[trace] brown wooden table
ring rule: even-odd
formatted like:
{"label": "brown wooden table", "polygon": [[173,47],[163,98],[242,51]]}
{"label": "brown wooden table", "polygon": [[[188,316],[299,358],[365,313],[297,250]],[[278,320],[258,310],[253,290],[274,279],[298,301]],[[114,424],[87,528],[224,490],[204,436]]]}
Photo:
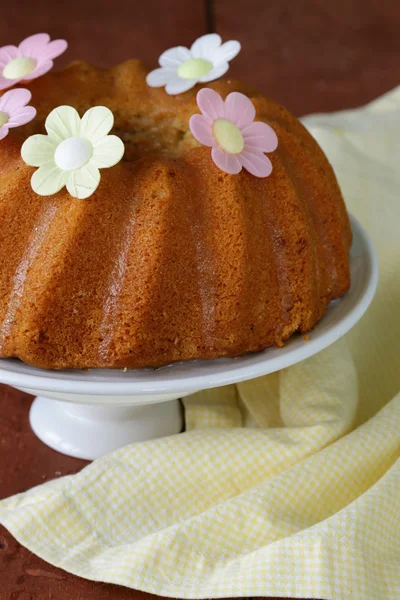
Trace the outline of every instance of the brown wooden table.
{"label": "brown wooden table", "polygon": [[[102,66],[110,66],[131,57],[141,57],[152,68],[163,50],[176,45],[190,45],[195,38],[209,31],[218,31],[224,39],[238,39],[242,44],[242,52],[231,66],[230,75],[256,85],[261,91],[279,101],[298,115],[318,111],[330,111],[361,105],[400,84],[400,1],[393,0],[258,0],[68,0],[59,3],[55,0],[22,0],[1,3],[0,46],[16,43],[32,33],[47,31],[54,37],[65,37],[71,44],[66,54],[57,61],[58,67],[78,57]],[[54,478],[79,471],[87,463],[55,453],[37,440],[29,428],[28,415],[31,397],[0,385],[0,499]],[[116,586],[90,582],[68,574],[45,563],[20,546],[5,529],[0,527],[0,600],[130,600],[149,595]]]}

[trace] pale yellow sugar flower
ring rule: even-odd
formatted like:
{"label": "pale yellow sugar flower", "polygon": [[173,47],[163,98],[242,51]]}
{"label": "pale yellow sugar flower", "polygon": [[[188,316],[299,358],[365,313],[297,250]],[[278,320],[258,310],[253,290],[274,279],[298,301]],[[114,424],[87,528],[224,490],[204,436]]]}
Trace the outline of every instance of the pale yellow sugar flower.
{"label": "pale yellow sugar flower", "polygon": [[100,182],[100,173],[99,169],[112,167],[120,161],[124,153],[124,145],[121,139],[114,135],[107,135],[114,125],[114,118],[112,113],[108,108],[101,106],[90,108],[81,119],[78,113],[72,106],[60,106],[52,111],[48,116],[45,123],[47,135],[33,135],[24,142],[20,154],[27,165],[40,168],[33,173],[31,180],[32,189],[39,195],[46,196],[56,194],[65,186],[71,196],[80,199],[86,199],[94,193]]}

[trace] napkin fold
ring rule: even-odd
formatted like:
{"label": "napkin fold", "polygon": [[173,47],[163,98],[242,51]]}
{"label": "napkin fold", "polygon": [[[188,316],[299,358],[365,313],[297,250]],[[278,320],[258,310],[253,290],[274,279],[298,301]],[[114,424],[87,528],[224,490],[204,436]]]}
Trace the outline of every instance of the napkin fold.
{"label": "napkin fold", "polygon": [[400,598],[400,322],[398,310],[400,302],[400,88],[359,110],[306,117],[303,121],[319,142],[334,166],[349,209],[371,234],[380,262],[380,282],[375,300],[367,314],[346,337],[316,356],[277,373],[235,386],[200,392],[184,399],[187,433],[122,448],[92,463],[80,473],[51,482],[0,502],[0,521],[24,545],[48,562],[88,579],[115,583],[165,596],[187,598],[261,596],[347,600],[379,600]]}

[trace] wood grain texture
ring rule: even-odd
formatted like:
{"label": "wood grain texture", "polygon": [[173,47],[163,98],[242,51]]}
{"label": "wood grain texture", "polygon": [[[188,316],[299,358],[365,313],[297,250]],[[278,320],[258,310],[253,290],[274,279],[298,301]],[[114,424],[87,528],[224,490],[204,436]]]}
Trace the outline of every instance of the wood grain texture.
{"label": "wood grain texture", "polygon": [[69,47],[65,54],[55,61],[58,68],[79,57],[98,66],[109,67],[130,58],[141,58],[151,67],[156,68],[158,57],[163,50],[175,45],[190,45],[193,40],[206,32],[206,18],[203,0],[66,0],[62,2],[51,0],[39,0],[36,4],[30,0],[22,0],[2,6],[0,25],[0,45],[13,44],[18,43],[27,36],[40,31],[50,32],[52,38],[62,38],[68,41]]}
{"label": "wood grain texture", "polygon": [[396,0],[336,0],[332,2],[321,0],[249,0],[243,2],[228,0],[214,0],[214,21],[216,30],[223,38],[238,39],[242,44],[242,51],[232,64],[231,74],[256,86],[262,92],[280,102],[297,115],[322,111],[330,111],[359,106],[388,91],[400,83],[400,2]]}
{"label": "wood grain texture", "polygon": [[[244,49],[232,65],[230,76],[248,81],[298,114],[335,110],[362,104],[400,84],[400,2],[396,0],[337,0],[333,3],[322,0],[170,0],[118,0],[70,0],[66,2],[21,0],[17,3],[4,3],[0,25],[0,46],[18,42],[28,35],[41,31],[49,31],[53,37],[65,37],[69,42],[69,51],[56,62],[58,68],[78,57],[105,68],[131,57],[139,57],[155,68],[160,51],[178,44],[190,45],[195,38],[214,27],[225,39],[239,39]],[[31,397],[0,385],[0,499],[21,492],[51,479],[79,471],[87,463],[54,452],[39,442],[29,428],[28,415]],[[0,527],[0,600],[133,600],[152,596],[116,586],[90,582],[68,574],[42,561],[20,546],[5,529]]]}

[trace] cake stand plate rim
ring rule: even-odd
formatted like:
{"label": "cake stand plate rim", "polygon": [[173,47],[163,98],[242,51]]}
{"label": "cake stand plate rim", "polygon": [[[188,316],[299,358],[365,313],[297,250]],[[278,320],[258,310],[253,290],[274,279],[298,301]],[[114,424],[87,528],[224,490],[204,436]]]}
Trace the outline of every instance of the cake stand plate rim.
{"label": "cake stand plate rim", "polygon": [[301,335],[293,336],[283,348],[277,349],[273,348],[232,359],[200,360],[177,363],[158,369],[122,370],[107,370],[99,369],[60,371],[45,370],[27,365],[16,359],[0,359],[0,382],[29,390],[40,390],[44,392],[58,392],[70,394],[73,402],[73,395],[85,394],[89,396],[93,395],[93,403],[97,403],[96,396],[108,395],[119,396],[129,396],[132,404],[146,404],[146,395],[180,393],[185,394],[196,391],[240,382],[268,374],[297,363],[321,351],[339,339],[355,325],[367,310],[374,296],[378,281],[378,263],[371,239],[357,220],[350,214],[353,237],[353,243],[350,257],[352,280],[350,291],[342,298],[333,302],[322,319],[308,336],[308,342]]}

